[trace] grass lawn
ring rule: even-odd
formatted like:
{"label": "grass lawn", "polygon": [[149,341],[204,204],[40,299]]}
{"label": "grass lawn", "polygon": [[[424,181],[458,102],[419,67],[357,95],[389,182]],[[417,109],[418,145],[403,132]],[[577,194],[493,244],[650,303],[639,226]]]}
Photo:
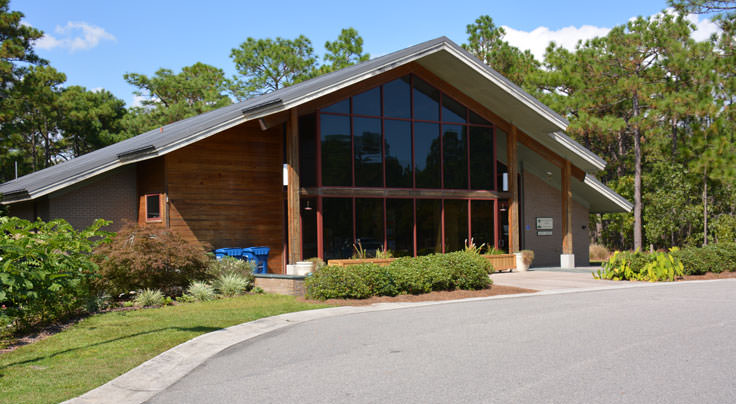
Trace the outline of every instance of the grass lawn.
{"label": "grass lawn", "polygon": [[248,295],[209,302],[184,304],[154,309],[114,312],[91,316],[62,332],[46,339],[0,356],[0,403],[56,403],[79,395],[103,384],[168,349],[199,335],[237,324],[283,313],[319,308],[327,306],[296,301],[295,297],[276,295]]}

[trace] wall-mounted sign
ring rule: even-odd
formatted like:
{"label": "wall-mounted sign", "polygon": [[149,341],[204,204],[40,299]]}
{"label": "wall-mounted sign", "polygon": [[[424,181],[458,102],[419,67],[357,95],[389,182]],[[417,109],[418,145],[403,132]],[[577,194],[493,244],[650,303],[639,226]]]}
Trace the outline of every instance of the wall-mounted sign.
{"label": "wall-mounted sign", "polygon": [[552,231],[550,230],[545,230],[541,231],[537,231],[537,236],[552,236]]}
{"label": "wall-mounted sign", "polygon": [[549,217],[537,217],[536,220],[536,229],[539,230],[552,230],[553,228],[553,218]]}

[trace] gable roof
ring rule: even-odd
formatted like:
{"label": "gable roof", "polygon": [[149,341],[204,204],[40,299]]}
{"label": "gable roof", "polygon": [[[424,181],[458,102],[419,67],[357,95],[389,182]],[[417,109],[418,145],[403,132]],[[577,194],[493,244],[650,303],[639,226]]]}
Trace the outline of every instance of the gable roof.
{"label": "gable roof", "polygon": [[2,184],[0,188],[4,204],[34,199],[122,166],[163,155],[245,122],[290,109],[405,64],[417,62],[481,103],[575,165],[587,172],[594,172],[605,167],[604,161],[563,133],[568,125],[568,121],[446,37],[442,37],[419,44],[288,87],[176,122]]}

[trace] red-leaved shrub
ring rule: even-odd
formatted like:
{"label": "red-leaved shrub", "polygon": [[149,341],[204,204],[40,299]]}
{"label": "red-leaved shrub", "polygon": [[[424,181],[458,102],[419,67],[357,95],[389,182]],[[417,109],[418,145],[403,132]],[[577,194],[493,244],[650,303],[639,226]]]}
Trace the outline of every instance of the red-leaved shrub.
{"label": "red-leaved shrub", "polygon": [[101,282],[100,287],[115,295],[146,288],[159,289],[170,295],[177,295],[191,281],[207,278],[206,270],[211,259],[207,254],[207,246],[186,241],[179,235],[164,228],[144,227],[133,225],[126,225],[111,241],[95,250],[95,259],[100,268]]}

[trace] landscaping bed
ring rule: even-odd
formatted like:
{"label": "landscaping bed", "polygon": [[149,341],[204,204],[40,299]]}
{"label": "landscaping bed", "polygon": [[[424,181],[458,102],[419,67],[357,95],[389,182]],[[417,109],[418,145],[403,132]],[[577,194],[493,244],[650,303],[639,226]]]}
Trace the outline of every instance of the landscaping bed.
{"label": "landscaping bed", "polygon": [[508,286],[494,285],[489,288],[478,290],[435,291],[428,293],[416,295],[406,294],[394,296],[375,296],[363,299],[329,299],[322,301],[303,298],[298,298],[297,300],[309,303],[323,303],[335,306],[361,306],[382,303],[416,302],[453,300],[501,295],[527,293],[534,293],[538,291],[527,289]]}

